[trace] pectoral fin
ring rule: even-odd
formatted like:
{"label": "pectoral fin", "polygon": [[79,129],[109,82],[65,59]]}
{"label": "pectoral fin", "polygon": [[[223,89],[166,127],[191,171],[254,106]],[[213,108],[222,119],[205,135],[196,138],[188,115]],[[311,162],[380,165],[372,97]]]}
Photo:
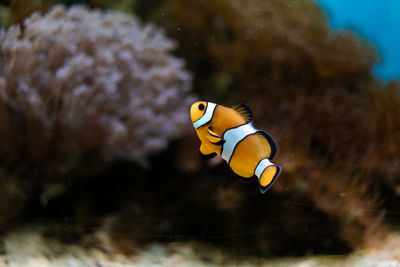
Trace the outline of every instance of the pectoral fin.
{"label": "pectoral fin", "polygon": [[211,127],[208,128],[208,133],[207,138],[212,144],[217,145],[221,145],[226,142],[225,141],[225,140],[217,134],[211,130]]}

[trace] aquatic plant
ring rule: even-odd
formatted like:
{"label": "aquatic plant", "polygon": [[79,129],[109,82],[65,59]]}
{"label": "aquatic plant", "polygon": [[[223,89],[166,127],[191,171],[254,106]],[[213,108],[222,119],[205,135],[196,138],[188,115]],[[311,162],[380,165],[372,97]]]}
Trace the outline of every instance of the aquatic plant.
{"label": "aquatic plant", "polygon": [[57,0],[32,0],[28,2],[24,0],[15,0],[11,1],[5,1],[0,4],[0,25],[4,26],[22,22],[26,18],[35,11],[48,12],[55,4],[62,4],[68,6],[78,5],[78,4],[87,6],[91,8],[99,8],[101,9],[118,11],[124,13],[131,13],[135,11],[134,13],[141,18],[145,17],[160,0],[137,1],[129,0]]}

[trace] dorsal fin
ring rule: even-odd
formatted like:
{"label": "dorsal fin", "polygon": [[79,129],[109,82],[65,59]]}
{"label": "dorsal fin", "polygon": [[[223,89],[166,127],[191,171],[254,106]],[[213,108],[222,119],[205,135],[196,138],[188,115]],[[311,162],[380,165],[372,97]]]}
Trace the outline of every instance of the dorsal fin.
{"label": "dorsal fin", "polygon": [[252,121],[253,119],[253,115],[250,109],[247,105],[243,104],[239,104],[232,107],[232,109],[236,111],[246,122],[247,123]]}

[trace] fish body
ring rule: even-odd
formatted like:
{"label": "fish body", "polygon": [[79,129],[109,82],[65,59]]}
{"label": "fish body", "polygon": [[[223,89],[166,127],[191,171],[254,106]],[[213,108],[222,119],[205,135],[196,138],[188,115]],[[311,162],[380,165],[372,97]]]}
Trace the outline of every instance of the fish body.
{"label": "fish body", "polygon": [[200,101],[192,105],[190,111],[190,116],[197,134],[201,142],[200,153],[204,158],[210,158],[216,155],[221,156],[228,164],[234,173],[245,179],[251,178],[255,176],[258,178],[261,193],[265,193],[272,185],[280,173],[282,168],[270,161],[276,154],[277,150],[277,146],[275,142],[266,132],[254,128],[252,121],[253,116],[249,108],[243,104],[230,108],[210,102]]}

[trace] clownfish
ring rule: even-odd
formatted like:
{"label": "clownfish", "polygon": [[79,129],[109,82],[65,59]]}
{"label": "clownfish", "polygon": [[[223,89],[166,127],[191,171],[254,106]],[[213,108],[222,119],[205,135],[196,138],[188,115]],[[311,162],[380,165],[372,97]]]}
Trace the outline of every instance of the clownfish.
{"label": "clownfish", "polygon": [[201,142],[200,151],[200,155],[206,159],[219,155],[226,161],[234,173],[241,177],[246,179],[254,177],[258,177],[260,192],[265,193],[273,184],[281,172],[282,168],[271,161],[277,152],[277,145],[271,136],[262,130],[253,128],[253,116],[251,110],[244,104],[238,105],[231,108],[204,101],[200,101],[193,104],[190,109],[190,116],[196,132]]}

